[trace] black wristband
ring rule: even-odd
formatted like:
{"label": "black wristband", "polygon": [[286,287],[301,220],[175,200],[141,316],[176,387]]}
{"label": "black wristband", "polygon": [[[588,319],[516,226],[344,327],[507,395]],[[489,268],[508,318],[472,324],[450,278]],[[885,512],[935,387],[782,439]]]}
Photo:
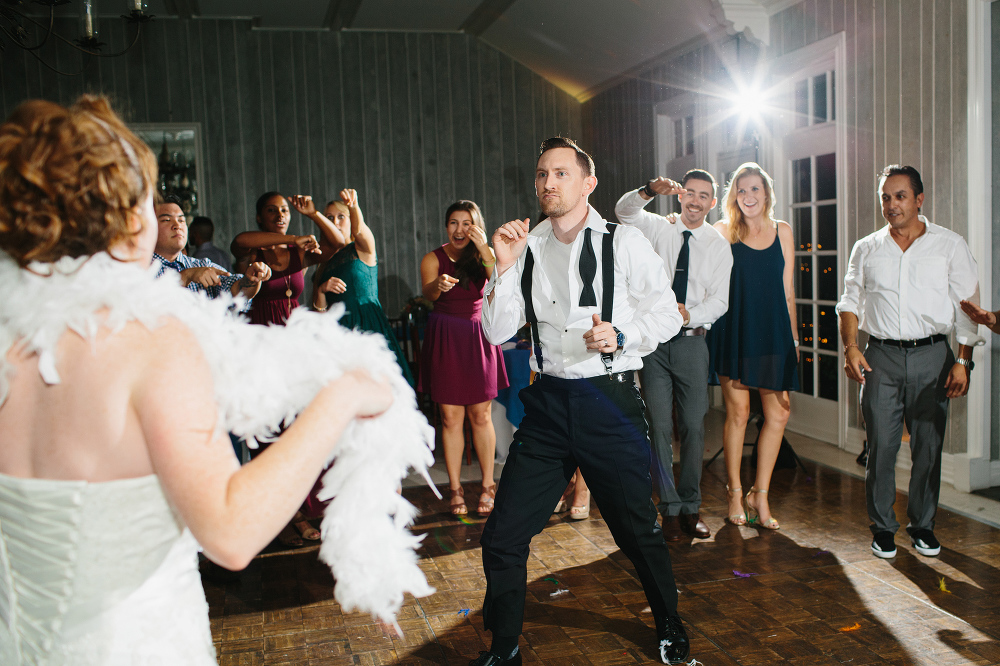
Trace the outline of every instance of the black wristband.
{"label": "black wristband", "polygon": [[656,192],[650,188],[650,184],[653,181],[651,180],[641,188],[641,191],[645,193],[650,199],[655,198]]}

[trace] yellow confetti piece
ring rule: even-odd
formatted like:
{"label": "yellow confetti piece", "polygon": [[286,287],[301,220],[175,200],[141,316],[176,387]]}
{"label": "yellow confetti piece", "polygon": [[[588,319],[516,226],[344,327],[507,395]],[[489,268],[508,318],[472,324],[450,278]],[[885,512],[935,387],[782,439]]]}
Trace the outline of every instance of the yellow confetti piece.
{"label": "yellow confetti piece", "polygon": [[951,591],[947,589],[946,584],[945,578],[941,577],[939,580],[939,589],[943,592],[951,594]]}
{"label": "yellow confetti piece", "polygon": [[850,632],[855,631],[861,628],[860,622],[848,627],[843,627],[838,630],[841,632]]}

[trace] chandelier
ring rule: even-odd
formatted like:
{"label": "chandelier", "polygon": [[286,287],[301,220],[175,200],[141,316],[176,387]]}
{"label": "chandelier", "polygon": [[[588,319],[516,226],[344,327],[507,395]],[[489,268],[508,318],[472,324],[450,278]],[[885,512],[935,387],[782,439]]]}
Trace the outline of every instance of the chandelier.
{"label": "chandelier", "polygon": [[[106,53],[101,50],[106,44],[99,39],[96,0],[79,0],[79,35],[73,40],[54,31],[56,20],[56,7],[70,3],[70,0],[35,0],[31,3],[48,8],[47,17],[43,16],[43,12],[29,12],[26,0],[0,0],[0,54],[9,43],[23,50],[53,72],[68,76],[81,74],[91,60],[86,56],[107,58],[121,56],[136,44],[140,36],[143,24],[152,19],[153,15],[147,14],[145,0],[125,0],[125,13],[119,17],[134,28],[134,35],[125,47],[118,52]],[[79,70],[74,72],[63,71],[46,61],[39,51],[52,40],[58,40],[83,54],[83,64]]]}

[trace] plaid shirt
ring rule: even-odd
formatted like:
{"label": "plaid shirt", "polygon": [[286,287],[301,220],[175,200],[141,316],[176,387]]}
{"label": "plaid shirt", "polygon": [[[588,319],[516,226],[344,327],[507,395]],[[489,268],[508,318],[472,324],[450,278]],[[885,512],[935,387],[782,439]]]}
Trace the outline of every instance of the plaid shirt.
{"label": "plaid shirt", "polygon": [[[155,277],[159,278],[170,269],[178,273],[189,268],[210,267],[226,270],[210,260],[193,258],[182,253],[178,255],[175,261],[169,261],[155,252],[153,259],[159,261],[160,266]],[[187,289],[200,293],[206,293],[210,299],[217,298],[225,289],[229,294],[233,285],[243,278],[243,274],[235,274],[231,275],[219,275],[221,286],[205,287],[193,281],[187,285]]]}

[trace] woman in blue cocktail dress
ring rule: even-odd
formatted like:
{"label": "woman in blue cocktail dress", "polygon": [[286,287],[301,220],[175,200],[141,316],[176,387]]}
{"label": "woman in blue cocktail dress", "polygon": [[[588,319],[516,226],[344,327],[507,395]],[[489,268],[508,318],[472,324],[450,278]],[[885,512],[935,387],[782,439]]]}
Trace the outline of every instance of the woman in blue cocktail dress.
{"label": "woman in blue cocktail dress", "polygon": [[[788,223],[773,218],[775,198],[772,178],[756,163],[745,163],[738,168],[728,186],[723,204],[726,219],[716,224],[716,228],[731,241],[734,261],[730,286],[729,310],[711,329],[709,343],[711,354],[711,380],[721,385],[726,408],[726,418],[723,437],[729,496],[728,520],[737,525],[750,524],[767,529],[779,529],[778,521],[771,515],[767,496],[771,477],[790,411],[788,391],[798,390],[796,317],[793,284],[793,233]],[[765,421],[758,442],[758,462],[754,486],[743,496],[740,469],[752,387],[760,392]]]}

